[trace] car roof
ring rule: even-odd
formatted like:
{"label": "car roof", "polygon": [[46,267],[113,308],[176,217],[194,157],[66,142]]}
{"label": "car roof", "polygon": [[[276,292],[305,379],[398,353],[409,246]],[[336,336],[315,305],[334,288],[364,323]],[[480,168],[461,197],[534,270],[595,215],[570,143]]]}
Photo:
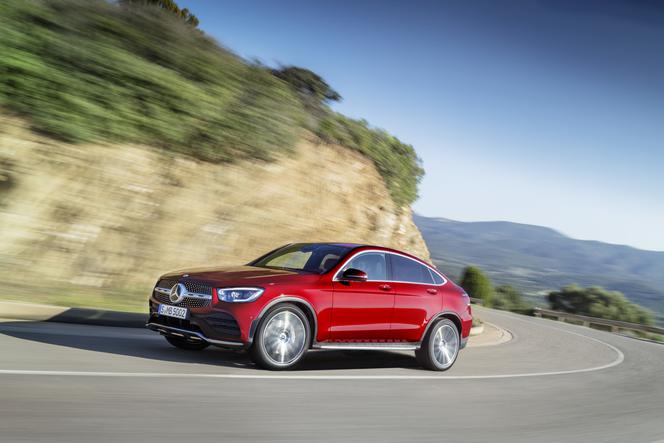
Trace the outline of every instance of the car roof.
{"label": "car roof", "polygon": [[349,248],[349,254],[355,251],[372,250],[377,250],[395,253],[398,254],[409,257],[431,268],[444,277],[449,282],[449,278],[445,276],[434,264],[426,261],[412,254],[399,250],[383,246],[367,244],[336,242],[295,242],[284,245],[287,246],[297,244],[322,245],[329,245]]}
{"label": "car roof", "polygon": [[334,242],[293,242],[283,246],[299,244],[306,245],[326,245],[344,247],[353,249],[366,246],[366,245],[354,243]]}
{"label": "car roof", "polygon": [[330,245],[350,248],[351,251],[372,249],[396,253],[407,256],[425,264],[436,269],[438,269],[430,263],[412,254],[399,250],[383,246],[374,245],[368,244],[348,243],[338,242],[312,242],[307,244],[313,244]]}
{"label": "car roof", "polygon": [[369,249],[374,250],[372,249],[379,250],[404,255],[415,259],[419,261],[425,263],[429,264],[420,258],[412,254],[396,249],[383,246],[364,244],[366,245],[358,245],[355,249],[363,249],[361,250]]}

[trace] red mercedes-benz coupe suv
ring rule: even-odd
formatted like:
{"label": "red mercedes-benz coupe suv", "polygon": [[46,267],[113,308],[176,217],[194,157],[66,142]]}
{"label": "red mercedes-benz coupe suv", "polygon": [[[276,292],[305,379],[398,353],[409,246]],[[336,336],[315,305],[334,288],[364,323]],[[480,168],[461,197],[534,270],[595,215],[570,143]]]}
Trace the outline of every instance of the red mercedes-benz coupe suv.
{"label": "red mercedes-benz coupe suv", "polygon": [[414,350],[419,363],[428,369],[441,371],[450,368],[467,341],[472,321],[470,302],[465,292],[430,265],[411,255],[383,247],[336,243],[300,243],[283,246],[243,266],[227,268],[196,269],[169,273],[159,278],[150,300],[150,317],[146,327],[161,333],[173,345],[179,348],[199,350],[211,344],[223,347],[247,349],[255,363],[262,367],[275,370],[292,368],[301,361],[308,349]]}

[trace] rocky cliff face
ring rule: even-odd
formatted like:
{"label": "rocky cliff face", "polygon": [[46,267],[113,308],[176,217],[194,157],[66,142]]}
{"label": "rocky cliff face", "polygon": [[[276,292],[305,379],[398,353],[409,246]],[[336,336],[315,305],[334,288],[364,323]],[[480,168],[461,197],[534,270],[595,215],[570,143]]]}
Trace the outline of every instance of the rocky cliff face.
{"label": "rocky cliff face", "polygon": [[56,142],[28,131],[22,122],[4,118],[0,123],[0,275],[11,298],[39,294],[38,300],[84,305],[117,305],[107,298],[127,297],[120,304],[131,309],[142,306],[157,276],[168,270],[192,266],[243,263],[284,243],[306,241],[337,241],[367,243],[395,247],[429,260],[428,250],[412,220],[410,208],[396,208],[380,176],[370,161],[358,154],[337,146],[319,144],[312,138],[303,139],[292,153],[270,163],[239,162],[234,164],[216,165],[170,155],[151,147],[118,145],[72,145]]}

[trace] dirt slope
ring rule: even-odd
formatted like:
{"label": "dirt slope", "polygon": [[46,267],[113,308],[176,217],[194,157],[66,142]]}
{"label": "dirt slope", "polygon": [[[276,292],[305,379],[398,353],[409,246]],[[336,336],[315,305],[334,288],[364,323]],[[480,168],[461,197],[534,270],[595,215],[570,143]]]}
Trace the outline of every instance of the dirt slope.
{"label": "dirt slope", "polygon": [[370,243],[400,248],[428,260],[429,254],[408,208],[396,209],[380,176],[371,162],[358,154],[337,146],[317,144],[312,136],[301,141],[294,152],[271,163],[240,162],[228,165],[216,165],[168,155],[151,147],[118,145],[68,145],[31,133],[19,120],[3,118],[0,122],[0,273],[6,288],[0,297],[19,298],[39,293],[39,300],[82,305],[141,307],[157,275],[167,270],[200,265],[243,263],[264,252],[285,243],[303,241],[341,241]]}

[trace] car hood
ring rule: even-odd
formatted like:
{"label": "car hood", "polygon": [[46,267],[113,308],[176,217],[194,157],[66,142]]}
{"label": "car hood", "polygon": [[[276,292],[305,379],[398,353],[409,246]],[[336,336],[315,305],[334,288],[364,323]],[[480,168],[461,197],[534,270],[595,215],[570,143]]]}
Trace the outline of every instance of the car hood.
{"label": "car hood", "polygon": [[180,278],[192,280],[208,282],[214,285],[241,284],[250,286],[284,282],[296,279],[303,279],[318,278],[319,276],[315,274],[294,271],[246,266],[237,266],[233,267],[223,267],[199,268],[179,270],[163,275],[162,278]]}

